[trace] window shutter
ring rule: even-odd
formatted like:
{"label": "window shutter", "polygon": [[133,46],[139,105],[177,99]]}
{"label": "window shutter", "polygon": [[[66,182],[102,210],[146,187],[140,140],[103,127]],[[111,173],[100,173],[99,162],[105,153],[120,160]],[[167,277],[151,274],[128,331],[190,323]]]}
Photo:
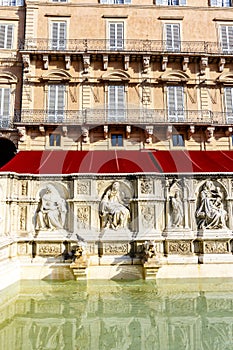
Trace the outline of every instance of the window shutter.
{"label": "window shutter", "polygon": [[123,23],[109,23],[109,35],[110,45],[110,49],[115,50],[124,48],[123,47]]}
{"label": "window shutter", "polygon": [[6,47],[7,49],[11,49],[12,48],[13,38],[13,25],[7,25],[7,32],[6,43]]}
{"label": "window shutter", "polygon": [[127,4],[131,4],[131,0],[124,0],[124,3]]}
{"label": "window shutter", "polygon": [[61,49],[65,49],[66,45],[66,22],[52,22],[52,49],[56,50]]}
{"label": "window shutter", "polygon": [[13,25],[9,25],[3,24],[1,25],[0,26],[0,48],[9,49],[13,48],[12,47],[13,37]]}
{"label": "window shutter", "polygon": [[48,117],[50,122],[62,122],[63,120],[64,112],[65,92],[65,86],[63,85],[51,85],[49,86],[48,97]]}
{"label": "window shutter", "polygon": [[221,41],[222,49],[225,53],[226,51],[228,52],[233,50],[233,26],[221,26]]}
{"label": "window shutter", "polygon": [[186,4],[186,0],[180,0],[179,3],[180,6],[185,6]]}
{"label": "window shutter", "polygon": [[180,25],[178,24],[167,24],[165,25],[166,35],[166,47],[168,51],[180,51]]}
{"label": "window shutter", "polygon": [[183,87],[181,86],[169,86],[167,91],[168,93],[168,115],[169,121],[183,121],[184,119],[184,94]]}
{"label": "window shutter", "polygon": [[5,42],[5,30],[6,28],[5,27],[7,26],[3,25],[0,25],[0,48],[4,48]]}
{"label": "window shutter", "polygon": [[110,85],[109,87],[108,98],[108,102],[109,116],[112,118],[120,118],[124,117],[125,109],[125,97],[124,86],[122,85]]}
{"label": "window shutter", "polygon": [[9,125],[10,117],[10,88],[0,88],[0,126],[5,127],[6,127]]}
{"label": "window shutter", "polygon": [[224,91],[225,91],[225,103],[226,119],[228,123],[232,123],[233,121],[233,88],[231,87],[226,87]]}

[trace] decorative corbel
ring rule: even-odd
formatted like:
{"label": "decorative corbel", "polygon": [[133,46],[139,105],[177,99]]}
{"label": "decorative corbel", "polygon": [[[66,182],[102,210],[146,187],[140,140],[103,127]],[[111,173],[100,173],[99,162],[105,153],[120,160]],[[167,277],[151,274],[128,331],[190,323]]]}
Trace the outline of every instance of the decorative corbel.
{"label": "decorative corbel", "polygon": [[71,56],[69,55],[65,55],[65,64],[66,70],[69,70],[70,69],[71,61]]}
{"label": "decorative corbel", "polygon": [[152,138],[154,129],[153,126],[146,126],[145,130],[146,134],[146,143],[151,144],[152,142]]}
{"label": "decorative corbel", "polygon": [[25,142],[26,138],[26,127],[17,127],[19,137],[19,141],[21,142]]}
{"label": "decorative corbel", "polygon": [[221,56],[218,63],[219,71],[219,72],[223,72],[226,60],[224,59],[226,58],[221,58]]}
{"label": "decorative corbel", "polygon": [[28,54],[22,54],[23,65],[24,69],[24,73],[29,73],[30,67],[30,55]]}
{"label": "decorative corbel", "polygon": [[43,125],[39,125],[39,132],[43,135],[45,135],[45,127]]}
{"label": "decorative corbel", "polygon": [[171,138],[172,132],[172,125],[168,125],[167,129],[166,136],[168,140]]}
{"label": "decorative corbel", "polygon": [[143,58],[143,73],[148,73],[148,70],[150,66],[150,56],[146,55],[144,55]]}
{"label": "decorative corbel", "polygon": [[192,125],[189,127],[188,134],[188,141],[190,139],[195,132],[195,127],[196,126]]}
{"label": "decorative corbel", "polygon": [[189,57],[184,57],[183,60],[182,64],[184,65],[182,65],[183,71],[186,71],[188,67],[189,59]]}
{"label": "decorative corbel", "polygon": [[108,55],[103,55],[103,69],[106,70],[107,70],[108,66]]}
{"label": "decorative corbel", "polygon": [[43,59],[44,69],[47,70],[48,68],[49,60],[48,55],[43,55]]}
{"label": "decorative corbel", "polygon": [[233,131],[233,127],[228,127],[228,128],[225,132],[226,137],[227,136],[230,136],[231,135]]}
{"label": "decorative corbel", "polygon": [[84,73],[88,73],[88,72],[90,65],[90,55],[83,55],[83,63]]}
{"label": "decorative corbel", "polygon": [[108,137],[108,126],[106,125],[104,125],[104,138],[107,139]]}
{"label": "decorative corbel", "polygon": [[205,131],[206,138],[206,142],[211,142],[212,138],[213,138],[214,134],[215,127],[207,127],[207,129]]}
{"label": "decorative corbel", "polygon": [[208,66],[208,57],[201,57],[200,66],[200,72],[201,74],[205,74],[205,71]]}
{"label": "decorative corbel", "polygon": [[129,67],[130,56],[128,55],[124,55],[124,69],[127,71]]}
{"label": "decorative corbel", "polygon": [[68,130],[67,126],[62,126],[63,137],[64,135],[66,138],[68,131]]}
{"label": "decorative corbel", "polygon": [[130,137],[131,131],[131,127],[132,126],[128,125],[126,127],[126,138],[129,139]]}
{"label": "decorative corbel", "polygon": [[165,71],[167,69],[168,57],[169,56],[163,56],[162,59],[162,71]]}
{"label": "decorative corbel", "polygon": [[87,144],[90,142],[89,134],[89,130],[85,127],[83,127],[81,128],[82,134],[83,142]]}

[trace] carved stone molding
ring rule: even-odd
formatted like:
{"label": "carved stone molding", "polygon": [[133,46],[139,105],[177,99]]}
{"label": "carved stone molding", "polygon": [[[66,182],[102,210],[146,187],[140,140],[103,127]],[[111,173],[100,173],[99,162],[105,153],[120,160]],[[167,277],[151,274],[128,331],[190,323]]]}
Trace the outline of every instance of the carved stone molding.
{"label": "carved stone molding", "polygon": [[188,255],[192,254],[192,242],[188,241],[170,241],[165,243],[167,243],[167,253],[170,254],[184,255]]}
{"label": "carved stone molding", "polygon": [[43,55],[43,61],[44,69],[47,70],[48,68],[49,63],[49,59],[48,55]]}
{"label": "carved stone molding", "polygon": [[90,66],[90,55],[83,55],[83,67],[84,73],[88,73]]}
{"label": "carved stone molding", "polygon": [[77,184],[77,194],[80,195],[90,195],[90,182],[88,181],[78,181]]}
{"label": "carved stone molding", "polygon": [[87,206],[77,207],[77,223],[78,229],[88,229],[90,225],[90,207]]}
{"label": "carved stone molding", "polygon": [[146,75],[147,74],[150,66],[150,56],[148,55],[144,55],[143,58],[143,71]]}
{"label": "carved stone molding", "polygon": [[141,188],[141,193],[144,194],[152,194],[153,192],[153,181],[149,179],[150,180],[144,179],[142,181],[141,179],[140,190]]}
{"label": "carved stone molding", "polygon": [[26,127],[17,127],[19,137],[19,141],[21,142],[25,142],[26,140]]}
{"label": "carved stone molding", "polygon": [[62,244],[60,243],[37,243],[37,254],[43,256],[55,256],[61,254],[62,254],[63,248]]}

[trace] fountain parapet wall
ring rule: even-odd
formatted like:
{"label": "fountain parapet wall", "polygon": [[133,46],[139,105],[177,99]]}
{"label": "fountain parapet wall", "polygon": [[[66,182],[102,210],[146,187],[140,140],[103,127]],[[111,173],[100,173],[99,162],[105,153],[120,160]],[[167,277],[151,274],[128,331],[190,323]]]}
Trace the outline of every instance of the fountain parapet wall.
{"label": "fountain parapet wall", "polygon": [[[15,244],[15,257],[21,263],[47,263],[66,264],[65,251],[71,252],[73,246],[80,242],[84,243],[87,256],[87,269],[94,265],[105,266],[107,261],[121,260],[123,264],[145,265],[143,258],[144,246],[146,242],[152,242],[156,257],[154,264],[161,267],[174,264],[185,265],[212,263],[233,263],[232,246],[232,206],[233,202],[232,189],[232,180],[230,175],[207,176],[203,174],[193,175],[157,175],[153,174],[117,175],[94,175],[42,176],[7,174],[2,173],[0,177],[0,216],[1,220],[0,231],[0,242],[10,241],[8,246]],[[151,267],[152,262],[147,261],[146,265]]]}

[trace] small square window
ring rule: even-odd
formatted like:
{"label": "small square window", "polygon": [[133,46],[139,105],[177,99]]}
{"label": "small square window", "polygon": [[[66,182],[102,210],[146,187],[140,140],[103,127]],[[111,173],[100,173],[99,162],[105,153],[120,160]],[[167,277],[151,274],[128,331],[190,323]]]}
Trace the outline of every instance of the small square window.
{"label": "small square window", "polygon": [[111,143],[112,147],[123,147],[123,135],[121,134],[112,134],[111,137]]}
{"label": "small square window", "polygon": [[52,147],[60,147],[61,145],[61,135],[59,134],[49,134],[49,146]]}
{"label": "small square window", "polygon": [[182,134],[173,134],[172,137],[172,143],[174,147],[184,147],[185,145],[184,139],[184,135]]}

